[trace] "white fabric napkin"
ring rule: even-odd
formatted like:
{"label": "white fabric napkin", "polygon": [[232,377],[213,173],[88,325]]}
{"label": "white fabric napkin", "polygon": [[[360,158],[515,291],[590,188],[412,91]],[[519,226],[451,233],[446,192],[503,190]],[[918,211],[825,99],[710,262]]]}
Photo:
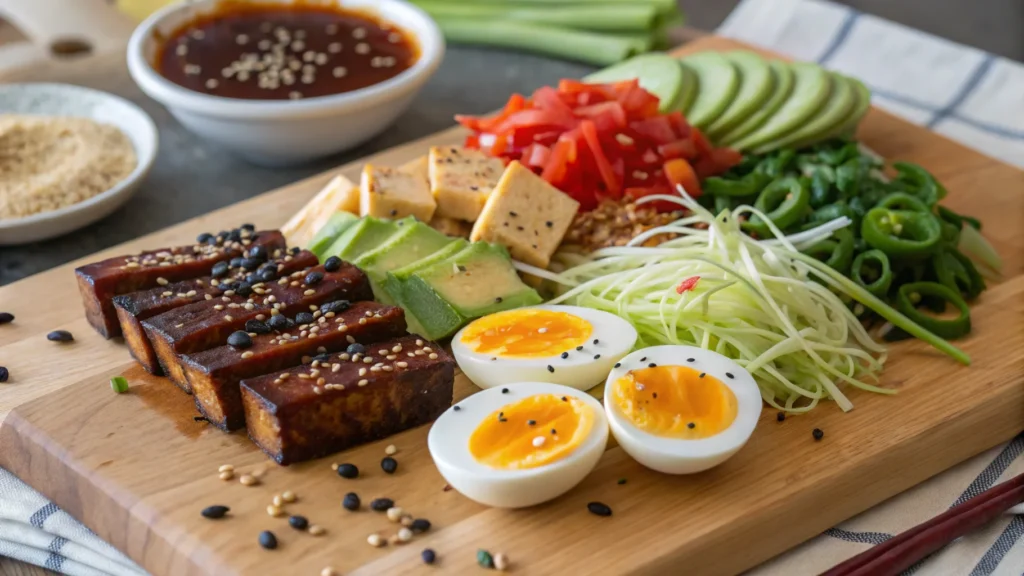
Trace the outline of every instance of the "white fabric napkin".
{"label": "white fabric napkin", "polygon": [[[873,90],[873,104],[1006,162],[1024,167],[1024,67],[1020,64],[833,4],[816,0],[744,0],[719,29],[719,33],[807,61],[814,61],[862,80]],[[758,576],[815,574],[931,517],[1011,476],[1024,472],[1024,434],[1012,442],[974,458],[866,512],[750,572]],[[74,576],[145,575],[144,570],[7,471],[0,469],[0,554]],[[987,527],[958,541],[910,571],[922,576],[955,574],[1019,576],[1024,563],[1024,516],[1009,515]]]}

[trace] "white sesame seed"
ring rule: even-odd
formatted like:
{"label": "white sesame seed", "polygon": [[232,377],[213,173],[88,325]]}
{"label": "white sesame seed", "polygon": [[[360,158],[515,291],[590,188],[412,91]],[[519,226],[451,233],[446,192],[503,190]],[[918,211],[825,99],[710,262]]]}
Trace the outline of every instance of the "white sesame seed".
{"label": "white sesame seed", "polygon": [[247,351],[241,354],[241,358],[246,359],[250,358],[255,354],[251,351]]}
{"label": "white sesame seed", "polygon": [[368,536],[367,541],[371,546],[377,547],[381,547],[385,545],[385,540],[378,534],[375,533]]}
{"label": "white sesame seed", "polygon": [[533,439],[532,443],[534,447],[542,447],[546,440],[547,439],[543,436],[538,436]]}
{"label": "white sesame seed", "polygon": [[389,444],[385,449],[385,454],[391,456],[389,455],[393,455],[397,453],[397,447],[393,444]]}
{"label": "white sesame seed", "polygon": [[339,576],[339,574],[336,570],[329,566],[321,570],[320,576]]}
{"label": "white sesame seed", "polygon": [[339,78],[344,77],[347,73],[347,68],[339,66],[333,69],[332,73],[335,78]]}
{"label": "white sesame seed", "polygon": [[272,504],[267,506],[267,514],[272,517],[281,517],[284,513],[280,506]]}
{"label": "white sesame seed", "polygon": [[197,40],[201,40],[205,38],[205,32],[201,30],[194,30],[191,34],[192,38],[196,39]]}
{"label": "white sesame seed", "polygon": [[502,553],[498,553],[493,556],[493,563],[496,570],[501,571],[506,571],[509,567],[510,563],[508,558],[506,554]]}
{"label": "white sesame seed", "polygon": [[308,533],[313,536],[320,536],[326,533],[326,530],[322,527],[318,525],[311,525],[308,529]]}
{"label": "white sesame seed", "polygon": [[439,356],[435,353],[432,353],[428,355],[428,358],[432,360],[436,360],[438,357]]}
{"label": "white sesame seed", "polygon": [[[313,289],[306,289],[303,294],[308,296],[311,295],[315,294],[317,292]],[[297,92],[293,92],[292,94],[298,94]]]}
{"label": "white sesame seed", "polygon": [[233,479],[234,475],[232,471],[224,471],[219,474],[219,476],[220,480],[224,481],[228,481]]}
{"label": "white sesame seed", "polygon": [[271,44],[270,40],[266,39],[265,39],[258,42],[257,47],[261,50],[265,51],[270,50],[271,46]]}
{"label": "white sesame seed", "polygon": [[329,53],[334,54],[340,53],[342,50],[342,44],[337,42],[333,42],[328,45],[327,49]]}
{"label": "white sesame seed", "polygon": [[244,34],[239,34],[236,38],[236,43],[239,45],[245,45],[249,42],[249,38],[248,35]]}
{"label": "white sesame seed", "polygon": [[337,25],[332,23],[333,24],[328,24],[325,29],[326,33],[329,35],[333,35],[337,33],[338,31],[338,27]]}
{"label": "white sesame seed", "polygon": [[317,53],[314,59],[315,64],[322,66],[326,64],[328,59],[327,54],[320,52],[322,53]]}
{"label": "white sesame seed", "polygon": [[222,473],[225,472],[231,472],[235,471],[233,465],[229,464],[224,464],[226,465],[222,465],[218,468],[218,472]]}
{"label": "white sesame seed", "polygon": [[366,43],[361,42],[356,44],[355,51],[357,54],[364,55],[368,54],[370,51],[370,46]]}
{"label": "white sesame seed", "polygon": [[302,55],[302,61],[308,63],[312,62],[315,58],[316,54],[313,50],[306,50]]}
{"label": "white sesame seed", "polygon": [[365,386],[368,384],[368,380],[364,379],[362,379],[358,381],[357,385],[361,387],[364,386]]}
{"label": "white sesame seed", "polygon": [[396,33],[393,32],[388,35],[388,40],[392,43],[396,43],[400,42],[402,38],[400,34]]}
{"label": "white sesame seed", "polygon": [[186,64],[183,69],[184,73],[187,75],[199,75],[201,72],[201,66],[194,64]]}
{"label": "white sesame seed", "polygon": [[251,486],[255,485],[258,481],[253,475],[249,474],[244,474],[239,478],[239,482],[243,485],[247,486]]}
{"label": "white sesame seed", "polygon": [[179,44],[176,48],[176,54],[179,56],[183,56],[187,55],[188,51],[188,49],[187,45],[183,43],[184,44]]}
{"label": "white sesame seed", "polygon": [[367,34],[366,28],[358,27],[352,30],[352,37],[356,39],[362,39],[366,38]]}

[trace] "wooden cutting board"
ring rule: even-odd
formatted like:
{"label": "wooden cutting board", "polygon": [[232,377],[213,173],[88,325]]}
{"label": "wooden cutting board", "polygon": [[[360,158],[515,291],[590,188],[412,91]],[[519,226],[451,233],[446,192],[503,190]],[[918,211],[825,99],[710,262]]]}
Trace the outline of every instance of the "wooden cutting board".
{"label": "wooden cutting board", "polygon": [[[1024,173],[875,109],[863,121],[858,137],[887,158],[921,163],[951,190],[946,205],[984,220],[986,234],[1006,260],[1006,279],[986,292],[973,309],[974,332],[960,343],[975,363],[962,367],[915,341],[893,345],[882,383],[900,391],[892,397],[852,393],[857,409],[845,415],[831,404],[779,424],[768,410],[747,447],[724,465],[699,475],[675,477],[644,470],[616,447],[608,450],[592,475],[563,498],[528,510],[508,511],[479,506],[446,487],[426,452],[426,426],[316,462],[282,468],[271,463],[241,434],[227,435],[195,421],[192,401],[163,379],[151,377],[131,362],[123,343],[103,341],[85,323],[72,275],[73,263],[0,289],[0,309],[16,313],[18,322],[0,328],[0,360],[12,370],[11,382],[0,386],[0,417],[10,410],[0,428],[0,465],[11,470],[154,574],[318,574],[326,565],[348,574],[471,573],[479,547],[510,555],[516,572],[527,574],[608,573],[729,574],[747,569],[967,458],[1010,438],[1024,427]],[[187,243],[199,232],[226,228],[248,221],[262,228],[278,227],[333,175],[324,174],[91,256],[85,262],[150,247]],[[365,543],[370,532],[393,533],[396,527],[380,513],[343,511],[340,498],[353,490],[366,502],[388,496],[413,515],[430,519],[435,528],[408,545],[376,549]],[[286,508],[328,529],[320,538],[299,532],[264,511],[275,493],[294,490],[300,499]],[[424,153],[428,145],[459,142],[464,133],[453,129],[372,157],[374,164],[397,165]],[[247,487],[216,478],[222,463],[242,471],[265,470],[260,486]],[[358,480],[342,480],[329,468],[330,462],[353,462],[364,472]],[[378,467],[387,444],[397,445],[398,473],[388,477]],[[740,47],[727,39],[707,38],[688,45],[681,52]],[[199,511],[212,503],[231,506],[231,517],[215,522],[200,518]],[[73,331],[77,340],[68,346],[48,343],[44,335],[55,328]],[[257,545],[258,532],[269,529],[277,533],[281,548],[268,552]],[[121,373],[133,384],[129,394],[113,395],[107,379]],[[615,511],[611,518],[594,517],[585,510],[589,501],[603,501]],[[439,566],[428,569],[418,559],[426,546],[438,551]],[[460,375],[456,383],[457,399],[474,392],[475,387]],[[338,170],[353,179],[363,161]],[[812,441],[812,428],[825,430],[823,441]]]}

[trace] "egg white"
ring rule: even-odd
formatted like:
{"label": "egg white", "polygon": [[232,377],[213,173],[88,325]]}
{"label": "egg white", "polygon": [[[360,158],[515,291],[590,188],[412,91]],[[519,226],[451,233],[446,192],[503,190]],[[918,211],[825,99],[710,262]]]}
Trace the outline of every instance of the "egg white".
{"label": "egg white", "polygon": [[[604,452],[608,438],[608,423],[600,403],[586,393],[570,387],[540,382],[521,382],[509,387],[507,394],[496,388],[484,390],[465,399],[446,411],[435,422],[428,433],[428,449],[440,473],[453,488],[470,499],[492,507],[509,508],[528,507],[556,498],[577,485],[591,472]],[[594,411],[594,424],[589,434],[573,452],[554,462],[533,468],[516,470],[499,470],[479,463],[469,451],[469,439],[475,429],[497,409],[536,394],[552,394],[558,396],[569,396],[580,399]]]}
{"label": "egg white", "polygon": [[[762,399],[755,381],[747,371],[732,360],[712,351],[689,346],[666,345],[641,349],[628,355],[608,375],[604,395],[604,406],[613,435],[623,449],[641,464],[654,470],[670,474],[686,474],[699,472],[721,464],[741,449],[754,431],[762,410]],[[613,396],[613,384],[630,370],[648,367],[649,362],[662,366],[686,366],[702,371],[716,378],[733,392],[737,401],[737,414],[730,426],[716,435],[701,439],[684,439],[658,436],[637,428],[619,409]],[[733,378],[729,378],[726,373],[732,374]]]}
{"label": "egg white", "polygon": [[[562,305],[540,305],[519,310],[540,309],[564,312],[582,318],[591,324],[593,331],[582,351],[568,350],[569,356],[563,360],[560,349],[551,356],[532,358],[509,358],[474,351],[461,340],[466,328],[459,331],[452,340],[453,354],[462,372],[479,387],[484,389],[505,386],[518,382],[545,382],[569,386],[581,390],[587,390],[603,382],[612,366],[632,349],[637,339],[637,332],[629,322],[611,313],[588,308]],[[554,367],[554,372],[549,371],[548,366]]]}

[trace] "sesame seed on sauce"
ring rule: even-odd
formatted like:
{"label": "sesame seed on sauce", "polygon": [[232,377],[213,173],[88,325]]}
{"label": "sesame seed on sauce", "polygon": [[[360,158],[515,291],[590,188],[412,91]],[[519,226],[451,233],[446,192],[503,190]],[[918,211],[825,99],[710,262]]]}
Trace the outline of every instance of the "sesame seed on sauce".
{"label": "sesame seed on sauce", "polygon": [[[157,70],[169,80],[191,90],[228,98],[285,100],[324,96],[356,90],[388,80],[412,66],[419,56],[417,47],[405,33],[371,15],[348,10],[335,5],[248,5],[232,2],[184,24],[170,35],[157,54]],[[356,43],[351,47],[345,42],[349,37]]]}

